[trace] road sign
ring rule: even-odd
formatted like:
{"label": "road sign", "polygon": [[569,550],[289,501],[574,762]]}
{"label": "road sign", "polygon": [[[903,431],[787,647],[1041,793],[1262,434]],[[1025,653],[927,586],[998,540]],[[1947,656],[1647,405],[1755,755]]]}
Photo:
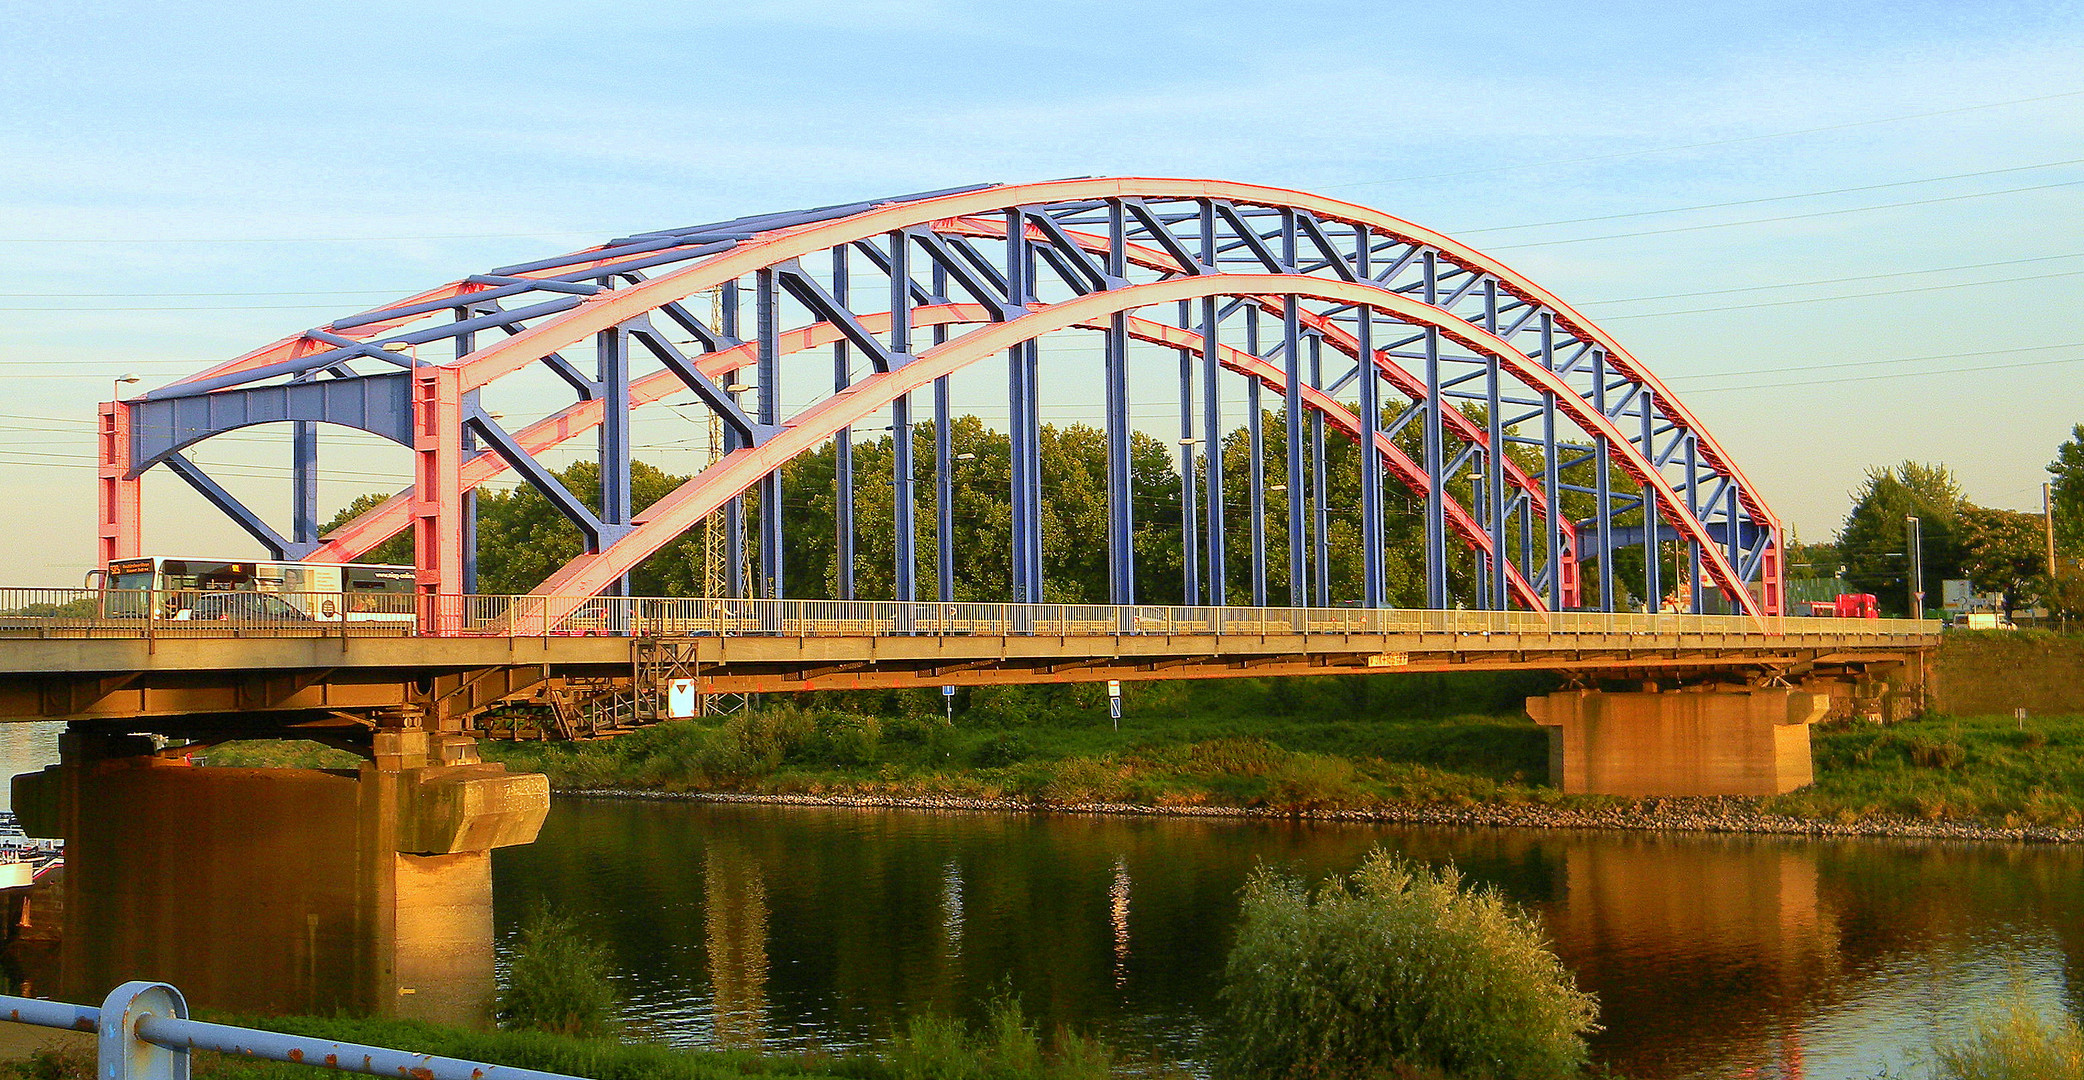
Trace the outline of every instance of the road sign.
{"label": "road sign", "polygon": [[687,719],[695,717],[698,711],[698,703],[695,680],[690,678],[672,679],[668,685],[668,716],[673,719]]}

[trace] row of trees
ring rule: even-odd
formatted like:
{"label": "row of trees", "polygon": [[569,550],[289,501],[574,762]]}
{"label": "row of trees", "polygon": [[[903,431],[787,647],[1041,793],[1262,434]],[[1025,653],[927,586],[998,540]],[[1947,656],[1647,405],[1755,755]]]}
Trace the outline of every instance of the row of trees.
{"label": "row of trees", "polygon": [[[1045,600],[1066,603],[1104,603],[1108,599],[1106,436],[1098,426],[1041,427],[1040,458]],[[954,596],[959,600],[1005,600],[1011,575],[1010,438],[971,415],[951,422]],[[580,531],[540,494],[523,485],[509,490],[482,490],[478,497],[479,592],[526,593],[583,549]],[[795,598],[840,596],[836,446],[830,442],[784,466],[784,594]],[[1176,448],[1139,431],[1130,442],[1138,600],[1163,604],[1183,601],[1182,481]],[[852,443],[856,597],[894,596],[893,438],[887,434]],[[1358,447],[1349,438],[1326,433],[1324,570],[1334,604],[1359,598],[1363,571]],[[1250,473],[1253,445],[1242,425],[1221,440],[1227,602],[1252,602]],[[1392,477],[1385,477],[1386,593],[1394,606],[1426,605],[1423,504]],[[1289,598],[1287,430],[1280,413],[1262,412],[1267,597],[1278,606]],[[933,424],[914,424],[915,579],[921,600],[936,596],[935,464]],[[668,544],[632,574],[631,589],[637,595],[702,595],[703,538],[698,528]],[[633,504],[641,510],[687,480],[640,461],[633,464]],[[1564,516],[1580,521],[1593,515],[1591,461],[1565,469]],[[1637,546],[1615,553],[1617,607],[1637,607],[1644,556]],[[1448,565],[1452,593],[1466,600],[1473,595],[1477,562],[1467,546],[1450,538]],[[599,475],[596,463],[580,460],[557,473],[566,488],[597,508]],[[364,556],[371,561],[410,563],[410,536],[400,536]],[[371,493],[345,507],[327,530],[383,501]],[[1522,469],[1540,475],[1538,449],[1515,446],[1509,450]],[[1678,581],[1677,545],[1669,545],[1662,580],[1668,590]],[[1418,425],[1409,425],[1398,440],[1415,459],[1420,456]],[[1197,504],[1207,499],[1205,454],[1195,464]],[[1635,488],[1617,469],[1612,476],[1617,497],[1630,496]],[[1586,604],[1597,604],[1598,574],[1586,572]],[[1473,507],[1476,493],[1466,478],[1452,494]],[[745,497],[747,523],[758,521],[758,494]],[[1509,555],[1518,561],[1519,529],[1509,529]],[[1305,583],[1314,585],[1315,566],[1305,562]],[[1204,581],[1204,603],[1215,594]]]}
{"label": "row of trees", "polygon": [[2047,560],[2047,520],[2044,515],[1976,505],[1964,496],[1952,471],[1942,465],[1911,462],[1869,470],[1836,542],[1794,546],[1789,551],[1790,576],[1830,576],[1839,569],[1856,591],[1875,593],[1886,612],[1908,613],[1910,588],[1906,517],[1918,517],[1922,536],[1922,578],[1929,607],[1937,606],[1942,580],[1969,579],[1979,592],[2004,593],[2008,610],[2034,602],[2065,616],[2084,615],[2084,573],[2077,561],[2084,558],[2084,424],[2078,424],[2047,468],[2051,481],[2057,564],[2053,576]]}

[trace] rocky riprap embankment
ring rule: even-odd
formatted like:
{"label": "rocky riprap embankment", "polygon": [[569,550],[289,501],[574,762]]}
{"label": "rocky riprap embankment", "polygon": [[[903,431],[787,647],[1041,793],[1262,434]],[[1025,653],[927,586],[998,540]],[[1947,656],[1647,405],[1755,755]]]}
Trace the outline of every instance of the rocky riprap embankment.
{"label": "rocky riprap embankment", "polygon": [[1364,808],[1274,809],[1203,805],[1148,805],[1109,803],[1059,803],[1040,800],[943,795],[809,794],[756,794],[725,792],[670,792],[616,789],[559,790],[566,796],[648,799],[679,799],[719,803],[880,808],[932,811],[972,811],[1312,820],[1510,828],[1605,829],[1642,831],[2064,843],[2084,842],[2084,828],[2041,826],[2004,827],[1964,821],[1869,816],[1845,822],[1772,814],[1760,810],[1753,797],[1665,797],[1588,808],[1560,807],[1529,803],[1450,804],[1446,803],[1372,805]]}

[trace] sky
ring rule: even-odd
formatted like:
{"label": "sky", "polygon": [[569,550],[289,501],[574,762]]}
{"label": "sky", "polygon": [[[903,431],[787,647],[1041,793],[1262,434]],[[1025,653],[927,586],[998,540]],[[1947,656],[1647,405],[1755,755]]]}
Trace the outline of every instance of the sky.
{"label": "sky", "polygon": [[[1314,191],[1374,206],[1488,250],[1588,314],[1673,387],[1803,540],[1829,538],[1868,467],[1910,459],[1948,464],[1976,503],[2036,511],[2045,467],[2084,405],[2084,11],[2059,3],[1195,3],[995,5],[917,0],[761,3],[72,4],[0,2],[0,488],[0,585],[72,585],[93,560],[92,416],[119,375],[157,385],[286,335],[456,277],[637,231],[960,184],[1108,174],[1213,177]],[[250,544],[168,477],[146,482],[148,550],[252,553]],[[285,504],[281,444],[226,436],[196,453],[264,508]],[[333,505],[408,475],[402,451],[328,451],[324,499]],[[671,414],[639,430],[659,445],[685,445]]]}

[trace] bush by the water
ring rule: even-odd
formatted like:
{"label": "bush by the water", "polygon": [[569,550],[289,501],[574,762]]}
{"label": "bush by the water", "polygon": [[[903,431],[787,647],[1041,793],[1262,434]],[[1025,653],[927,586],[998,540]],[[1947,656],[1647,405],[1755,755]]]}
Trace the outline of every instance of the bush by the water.
{"label": "bush by the water", "polygon": [[1966,1037],[1941,1042],[1935,1050],[1938,1080],[2084,1080],[2084,1029],[2075,1018],[2066,1017],[2050,1024],[2022,1003],[2015,1003],[2001,1013],[1979,1017]]}
{"label": "bush by the water", "polygon": [[607,947],[587,936],[576,917],[539,906],[522,926],[508,966],[506,984],[499,992],[496,1011],[503,1026],[514,1029],[529,1029],[574,1036],[599,1036],[613,1031],[619,996],[611,979],[612,964]]}
{"label": "bush by the water", "polygon": [[1334,879],[1312,890],[1301,881],[1261,868],[1246,885],[1242,921],[1228,963],[1223,999],[1228,1029],[1220,1060],[1225,1075],[1256,1080],[1333,1080],[1384,1077],[1449,1077],[1476,1080],[1543,1080],[1576,1075],[1587,1061],[1586,1034],[1596,1029],[1596,1004],[1549,949],[1537,924],[1491,889],[1466,886],[1453,868],[1435,870],[1377,850],[1347,879]]}
{"label": "bush by the water", "polygon": [[1113,1054],[1103,1043],[1061,1029],[1048,1049],[1017,1001],[1007,998],[994,1002],[981,1028],[973,1029],[959,1020],[931,1014],[910,1018],[891,1046],[883,1064],[892,1080],[1104,1080],[1113,1074]]}

